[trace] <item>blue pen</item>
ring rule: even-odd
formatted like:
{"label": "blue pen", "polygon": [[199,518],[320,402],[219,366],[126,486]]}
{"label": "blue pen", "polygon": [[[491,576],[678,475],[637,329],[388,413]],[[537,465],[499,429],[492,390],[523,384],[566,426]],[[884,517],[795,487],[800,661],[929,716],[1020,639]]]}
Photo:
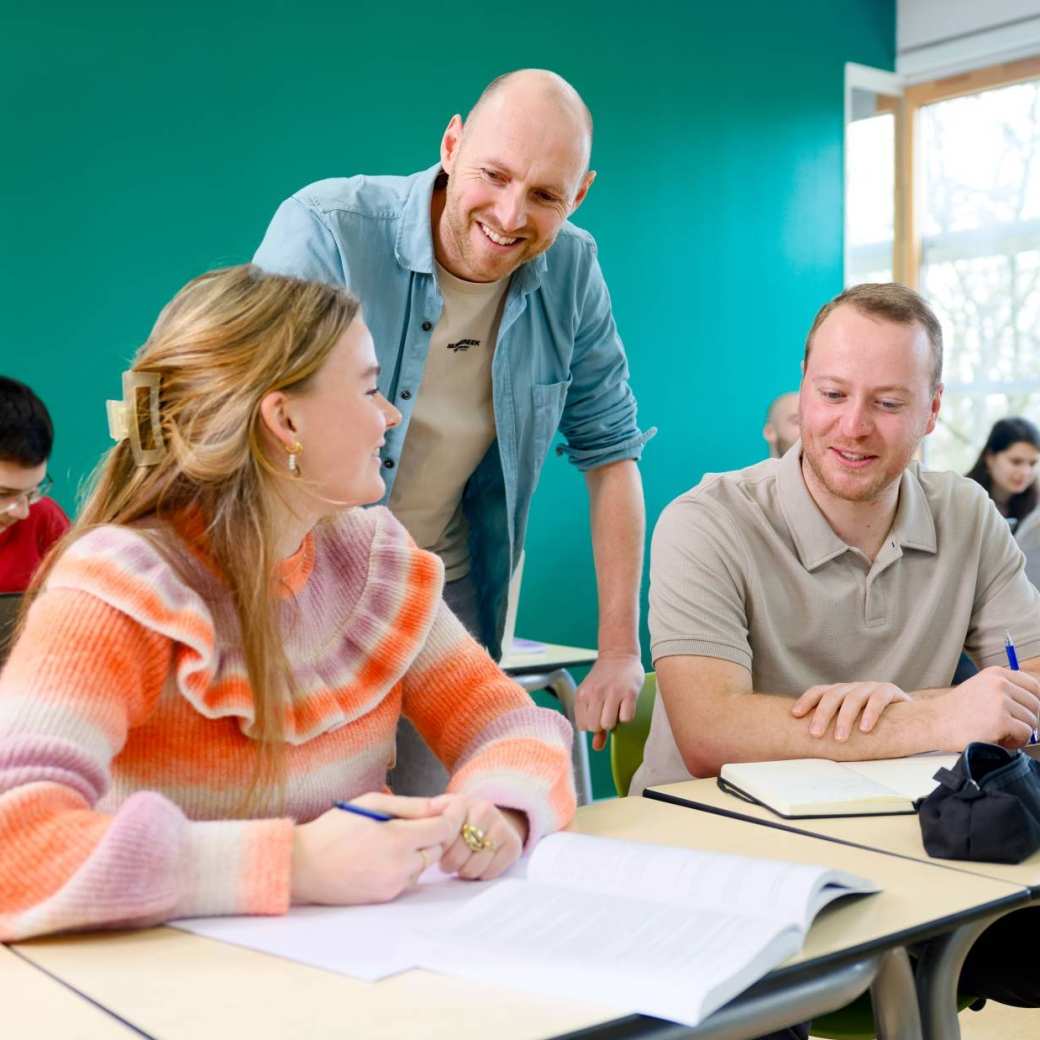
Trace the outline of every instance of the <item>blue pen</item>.
{"label": "blue pen", "polygon": [[[1005,632],[1005,649],[1008,661],[1008,665],[1010,669],[1016,671],[1020,670],[1017,656],[1017,652],[1009,632]],[[1038,742],[1038,735],[1036,729],[1032,729],[1031,738],[1030,743],[1035,744]]]}
{"label": "blue pen", "polygon": [[335,808],[362,816],[377,822],[388,822],[394,820],[394,816],[374,810],[368,809],[362,807],[348,802],[340,801],[333,802]]}

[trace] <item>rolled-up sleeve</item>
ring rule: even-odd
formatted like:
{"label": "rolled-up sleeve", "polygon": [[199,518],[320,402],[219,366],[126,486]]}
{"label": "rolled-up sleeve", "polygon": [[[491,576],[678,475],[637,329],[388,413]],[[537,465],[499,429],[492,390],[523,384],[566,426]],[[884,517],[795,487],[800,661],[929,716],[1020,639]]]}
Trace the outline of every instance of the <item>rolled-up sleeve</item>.
{"label": "rolled-up sleeve", "polygon": [[309,279],[341,287],[349,285],[349,274],[345,260],[334,235],[320,214],[298,197],[294,196],[284,201],[278,208],[252,261],[268,272]]}
{"label": "rolled-up sleeve", "polygon": [[636,401],[628,382],[629,372],[624,350],[613,318],[609,293],[593,248],[588,275],[583,293],[571,369],[572,378],[559,428],[566,441],[556,449],[581,470],[587,470],[625,459],[639,459],[646,442],[657,432],[654,428],[642,433],[638,426]]}

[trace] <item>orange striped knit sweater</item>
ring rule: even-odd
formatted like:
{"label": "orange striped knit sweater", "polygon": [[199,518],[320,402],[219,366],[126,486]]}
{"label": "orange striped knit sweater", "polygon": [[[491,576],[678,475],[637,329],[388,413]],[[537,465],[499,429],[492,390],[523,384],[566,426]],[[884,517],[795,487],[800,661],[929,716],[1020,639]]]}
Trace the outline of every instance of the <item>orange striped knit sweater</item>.
{"label": "orange striped knit sweater", "polygon": [[355,509],[314,530],[283,570],[282,631],[297,690],[286,714],[287,747],[283,819],[235,819],[254,771],[253,709],[234,612],[225,586],[194,553],[178,551],[178,568],[132,528],[98,528],[75,542],[56,564],[0,679],[0,941],[73,928],[144,925],[180,916],[285,912],[289,901],[293,823],[314,819],[335,800],[385,788],[399,714],[407,714],[452,773],[449,787],[528,814],[531,842],[570,821],[575,802],[570,769],[570,727],[558,714],[534,707],[524,692],[503,675],[440,600],[444,571],[437,557],[419,550],[388,511]]}

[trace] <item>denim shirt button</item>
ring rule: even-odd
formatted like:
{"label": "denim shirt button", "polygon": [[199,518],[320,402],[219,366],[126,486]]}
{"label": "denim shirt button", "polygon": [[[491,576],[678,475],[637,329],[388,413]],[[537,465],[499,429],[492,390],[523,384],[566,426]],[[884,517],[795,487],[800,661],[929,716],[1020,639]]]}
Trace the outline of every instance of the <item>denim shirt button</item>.
{"label": "denim shirt button", "polygon": [[386,458],[383,462],[384,467],[388,469],[393,469],[395,465],[395,462],[393,458]]}
{"label": "denim shirt button", "polygon": [[411,390],[405,389],[400,392],[400,398],[403,400],[407,400],[411,399],[412,395]]}
{"label": "denim shirt button", "polygon": [[428,332],[433,328],[432,323],[428,320],[424,320],[421,325],[422,330]]}

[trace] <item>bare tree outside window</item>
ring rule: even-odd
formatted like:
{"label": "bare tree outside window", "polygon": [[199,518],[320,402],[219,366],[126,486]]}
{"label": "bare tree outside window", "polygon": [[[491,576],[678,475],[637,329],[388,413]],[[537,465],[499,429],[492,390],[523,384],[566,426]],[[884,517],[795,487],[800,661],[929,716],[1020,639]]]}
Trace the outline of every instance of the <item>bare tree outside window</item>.
{"label": "bare tree outside window", "polygon": [[919,117],[921,175],[919,201],[921,244],[920,289],[933,305],[943,324],[946,344],[945,395],[939,426],[925,444],[927,466],[964,472],[974,460],[994,420],[1007,415],[1022,415],[1040,423],[1040,83],[1040,79],[922,106]]}

